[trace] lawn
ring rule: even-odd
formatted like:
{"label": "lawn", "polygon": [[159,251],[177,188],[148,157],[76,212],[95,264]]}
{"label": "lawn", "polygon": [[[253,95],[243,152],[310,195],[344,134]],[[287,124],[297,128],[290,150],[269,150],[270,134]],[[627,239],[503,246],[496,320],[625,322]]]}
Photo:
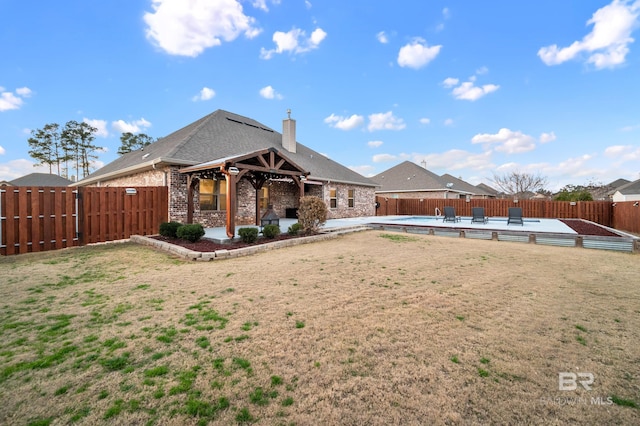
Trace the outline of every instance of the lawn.
{"label": "lawn", "polygon": [[209,262],[186,262],[147,247],[122,243],[0,258],[0,424],[21,425],[74,424],[150,424],[167,425],[226,424],[494,424],[637,424],[640,420],[640,259],[638,255],[576,248],[366,231],[332,240],[276,250],[245,257]]}

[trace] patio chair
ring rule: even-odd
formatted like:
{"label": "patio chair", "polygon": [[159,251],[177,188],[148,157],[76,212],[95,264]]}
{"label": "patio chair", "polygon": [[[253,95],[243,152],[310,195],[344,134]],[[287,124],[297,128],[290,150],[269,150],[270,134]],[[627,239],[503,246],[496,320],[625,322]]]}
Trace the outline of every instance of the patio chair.
{"label": "patio chair", "polygon": [[481,223],[485,224],[488,222],[488,218],[489,217],[485,216],[485,212],[484,207],[472,207],[472,216],[471,223]]}
{"label": "patio chair", "polygon": [[455,208],[451,206],[445,206],[444,209],[444,215],[443,222],[457,222],[461,220],[459,216],[458,218],[455,213]]}
{"label": "patio chair", "polygon": [[522,210],[522,208],[518,207],[509,207],[508,212],[508,219],[507,224],[518,224],[523,225]]}

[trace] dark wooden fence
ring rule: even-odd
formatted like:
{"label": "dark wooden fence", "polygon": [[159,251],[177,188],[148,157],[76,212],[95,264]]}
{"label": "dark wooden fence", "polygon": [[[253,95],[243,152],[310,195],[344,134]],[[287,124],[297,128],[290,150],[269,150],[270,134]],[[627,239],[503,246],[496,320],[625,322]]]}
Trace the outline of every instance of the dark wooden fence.
{"label": "dark wooden fence", "polygon": [[468,201],[464,199],[399,199],[380,197],[376,197],[376,202],[380,204],[376,211],[376,215],[434,215],[437,207],[441,213],[445,205],[455,207],[457,215],[471,216],[471,207],[484,207],[486,216],[508,216],[508,208],[516,206],[522,208],[524,217],[549,218],[575,218],[584,219],[627,232],[640,233],[640,207],[634,202],[613,203],[609,201],[572,202],[540,200],[519,200],[516,204],[514,200],[502,199],[472,199]]}
{"label": "dark wooden fence", "polygon": [[5,187],[0,190],[0,255],[8,255],[44,251],[129,238],[132,235],[146,235],[158,233],[160,224],[168,219],[168,191],[166,187],[135,187],[129,188],[107,187]]}

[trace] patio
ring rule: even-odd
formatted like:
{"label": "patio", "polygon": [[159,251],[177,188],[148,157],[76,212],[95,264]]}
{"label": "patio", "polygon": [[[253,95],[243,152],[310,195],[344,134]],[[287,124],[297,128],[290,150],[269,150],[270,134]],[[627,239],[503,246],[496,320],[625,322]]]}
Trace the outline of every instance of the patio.
{"label": "patio", "polygon": [[[392,216],[374,216],[338,219],[328,219],[322,229],[326,230],[333,230],[358,226],[375,225],[407,226],[418,227],[423,226],[450,229],[473,229],[489,231],[516,231],[528,233],[555,233],[576,235],[575,231],[557,219],[537,219],[525,218],[524,225],[507,225],[507,217],[491,217],[486,224],[471,223],[471,217],[461,217],[461,222],[443,222],[442,217],[430,216],[415,216],[396,215]],[[229,241],[225,227],[205,228],[205,238],[209,238],[220,242]],[[289,226],[297,222],[297,219],[291,219],[281,218],[279,224],[281,232],[286,232]],[[236,236],[239,229],[244,227],[261,228],[254,225],[236,226]]]}

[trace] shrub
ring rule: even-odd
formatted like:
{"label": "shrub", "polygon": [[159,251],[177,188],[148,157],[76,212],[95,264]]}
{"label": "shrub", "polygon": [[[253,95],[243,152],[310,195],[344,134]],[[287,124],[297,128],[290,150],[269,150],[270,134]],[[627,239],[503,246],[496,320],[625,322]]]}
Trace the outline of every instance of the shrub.
{"label": "shrub", "polygon": [[257,241],[259,230],[256,228],[241,228],[237,231],[242,241],[246,243],[253,243]]}
{"label": "shrub", "polygon": [[191,242],[195,242],[199,240],[205,233],[203,226],[200,224],[187,224],[179,227],[176,232],[177,237],[183,239],[187,240]]}
{"label": "shrub", "polygon": [[172,221],[170,222],[164,222],[160,224],[159,232],[161,236],[163,236],[171,238],[176,238],[177,236],[177,230],[182,224],[178,222]]}
{"label": "shrub", "polygon": [[303,232],[308,233],[317,231],[326,221],[328,211],[325,203],[320,198],[313,196],[305,196],[300,199],[300,204],[298,210],[298,223],[301,225]]}
{"label": "shrub", "polygon": [[265,237],[270,239],[274,238],[280,234],[280,229],[278,225],[272,224],[268,224],[263,227],[263,228],[262,232]]}
{"label": "shrub", "polygon": [[303,227],[299,224],[301,223],[295,223],[290,226],[289,227],[287,232],[291,235],[295,235],[299,234],[302,228]]}

